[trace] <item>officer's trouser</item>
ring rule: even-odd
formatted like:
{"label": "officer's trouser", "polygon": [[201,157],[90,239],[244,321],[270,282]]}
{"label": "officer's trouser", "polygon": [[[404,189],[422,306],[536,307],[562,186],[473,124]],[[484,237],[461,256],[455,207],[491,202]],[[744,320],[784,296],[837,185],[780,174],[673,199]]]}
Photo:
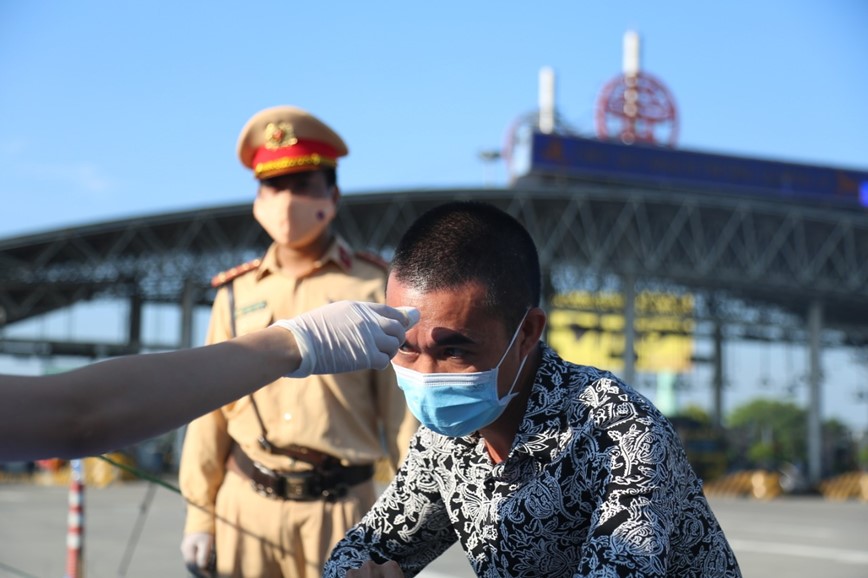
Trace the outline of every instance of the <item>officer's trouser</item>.
{"label": "officer's trouser", "polygon": [[324,564],[334,546],[374,503],[376,496],[374,482],[370,481],[351,487],[347,496],[334,502],[281,500],[260,496],[251,487],[250,481],[229,470],[216,500],[216,551],[218,576],[244,578],[320,578]]}

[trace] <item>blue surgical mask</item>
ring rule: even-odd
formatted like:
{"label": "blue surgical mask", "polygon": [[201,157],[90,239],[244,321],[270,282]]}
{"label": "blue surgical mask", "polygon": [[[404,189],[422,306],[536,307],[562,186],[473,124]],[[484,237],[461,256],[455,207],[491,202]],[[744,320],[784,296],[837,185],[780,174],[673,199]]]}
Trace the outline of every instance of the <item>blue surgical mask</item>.
{"label": "blue surgical mask", "polygon": [[423,373],[393,364],[399,386],[404,392],[409,409],[422,424],[440,434],[451,437],[464,437],[494,422],[503,412],[508,404],[518,393],[513,391],[526,361],[527,355],[522,361],[508,393],[502,399],[498,395],[498,370],[517,337],[526,316],[527,311],[496,367],[487,371],[468,373]]}

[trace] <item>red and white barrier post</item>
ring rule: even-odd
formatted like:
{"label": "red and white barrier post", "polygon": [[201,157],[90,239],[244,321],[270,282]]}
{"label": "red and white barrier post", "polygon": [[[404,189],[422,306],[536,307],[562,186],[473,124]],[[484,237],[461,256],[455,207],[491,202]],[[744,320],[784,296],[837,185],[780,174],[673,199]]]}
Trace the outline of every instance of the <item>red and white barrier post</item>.
{"label": "red and white barrier post", "polygon": [[69,505],[67,543],[67,561],[65,578],[84,578],[84,565],[83,548],[84,526],[84,472],[83,459],[71,460],[70,467],[71,475],[69,493]]}

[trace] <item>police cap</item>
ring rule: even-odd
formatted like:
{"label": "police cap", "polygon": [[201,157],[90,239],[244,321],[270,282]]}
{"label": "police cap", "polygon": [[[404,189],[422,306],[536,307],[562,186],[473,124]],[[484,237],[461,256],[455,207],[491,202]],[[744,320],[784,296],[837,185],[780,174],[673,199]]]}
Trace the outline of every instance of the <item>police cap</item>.
{"label": "police cap", "polygon": [[255,114],[242,129],[237,146],[238,155],[243,165],[253,170],[254,176],[261,180],[284,174],[336,167],[338,158],[348,154],[348,148],[340,136],[324,123],[303,109],[292,106],[278,106],[263,110]]}

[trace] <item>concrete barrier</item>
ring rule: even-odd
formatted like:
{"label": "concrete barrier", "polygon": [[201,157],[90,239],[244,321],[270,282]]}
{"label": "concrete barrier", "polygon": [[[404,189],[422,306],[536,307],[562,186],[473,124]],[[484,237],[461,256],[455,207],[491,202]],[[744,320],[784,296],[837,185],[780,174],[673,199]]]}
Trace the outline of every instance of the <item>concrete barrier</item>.
{"label": "concrete barrier", "polygon": [[721,478],[704,484],[704,491],[707,497],[747,497],[766,500],[774,498],[782,494],[780,482],[780,473],[764,470],[745,470],[732,473]]}
{"label": "concrete barrier", "polygon": [[842,474],[823,481],[820,485],[820,493],[827,499],[838,501],[856,499],[863,501],[868,502],[868,472],[855,471]]}

